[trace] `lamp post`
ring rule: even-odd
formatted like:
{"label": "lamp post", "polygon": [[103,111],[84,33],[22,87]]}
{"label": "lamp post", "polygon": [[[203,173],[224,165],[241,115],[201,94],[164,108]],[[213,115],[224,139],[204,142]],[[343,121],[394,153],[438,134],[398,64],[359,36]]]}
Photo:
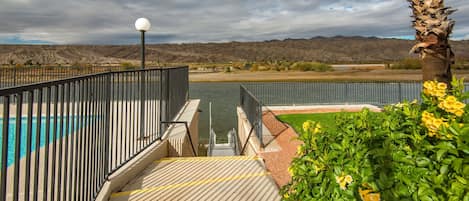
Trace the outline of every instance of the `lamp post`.
{"label": "lamp post", "polygon": [[144,69],[145,67],[145,32],[149,30],[151,27],[151,25],[148,19],[144,18],[140,18],[136,20],[135,25],[136,30],[141,32],[141,68]]}
{"label": "lamp post", "polygon": [[140,18],[136,20],[135,25],[136,30],[141,32],[141,67],[142,71],[140,71],[140,92],[141,96],[140,105],[140,139],[143,140],[145,139],[145,133],[144,135],[145,129],[145,101],[146,97],[145,92],[145,84],[144,79],[145,77],[143,69],[145,69],[145,32],[149,30],[151,26],[151,25],[148,19],[144,18]]}

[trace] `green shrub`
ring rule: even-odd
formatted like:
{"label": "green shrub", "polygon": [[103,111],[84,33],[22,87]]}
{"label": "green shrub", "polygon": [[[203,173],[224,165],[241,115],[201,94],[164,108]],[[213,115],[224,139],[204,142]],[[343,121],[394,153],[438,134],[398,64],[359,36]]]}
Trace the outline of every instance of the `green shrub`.
{"label": "green shrub", "polygon": [[315,62],[296,62],[289,67],[294,70],[305,71],[316,71],[321,72],[328,71],[332,70],[332,67],[329,65],[323,63]]}
{"label": "green shrub", "polygon": [[120,64],[123,69],[126,70],[132,70],[136,68],[137,68],[137,66],[129,62],[123,62]]}
{"label": "green shrub", "polygon": [[402,60],[392,64],[390,66],[391,69],[420,69],[422,68],[422,64],[420,60],[421,59],[415,58],[406,58]]}
{"label": "green shrub", "polygon": [[336,116],[337,131],[332,132],[323,128],[318,124],[312,121],[308,121],[303,124],[303,131],[299,135],[299,139],[305,143],[298,148],[298,156],[293,160],[289,171],[293,177],[290,183],[282,188],[281,192],[284,200],[384,200],[388,201],[401,200],[423,200],[444,201],[469,200],[469,109],[461,101],[469,97],[469,93],[463,93],[464,89],[462,81],[454,80],[450,91],[444,83],[430,82],[424,83],[424,89],[422,95],[422,103],[412,102],[407,102],[386,106],[381,115],[375,115],[366,109],[359,113]]}

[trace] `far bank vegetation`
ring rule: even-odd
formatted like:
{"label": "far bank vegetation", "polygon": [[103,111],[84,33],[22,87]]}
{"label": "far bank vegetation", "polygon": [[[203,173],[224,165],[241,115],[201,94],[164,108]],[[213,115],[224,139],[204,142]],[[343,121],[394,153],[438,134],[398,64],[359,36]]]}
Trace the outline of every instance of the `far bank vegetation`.
{"label": "far bank vegetation", "polygon": [[[422,63],[420,59],[418,58],[410,57],[397,61],[387,65],[389,69],[422,69]],[[460,70],[468,70],[469,68],[469,61],[462,59],[457,59],[455,63],[452,66],[453,69]]]}
{"label": "far bank vegetation", "polygon": [[281,61],[278,61],[274,62],[266,62],[246,63],[245,68],[250,70],[251,71],[255,72],[256,71],[291,71],[289,70],[298,71],[314,71],[318,72],[333,71],[332,66],[324,63],[316,62],[295,62]]}

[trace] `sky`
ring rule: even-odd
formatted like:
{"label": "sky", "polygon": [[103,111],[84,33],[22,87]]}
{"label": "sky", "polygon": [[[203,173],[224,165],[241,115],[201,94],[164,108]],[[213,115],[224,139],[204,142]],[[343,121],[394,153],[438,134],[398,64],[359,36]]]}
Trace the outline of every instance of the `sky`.
{"label": "sky", "polygon": [[[137,0],[0,0],[0,44],[139,44],[140,36],[134,26],[135,19],[146,17],[151,21],[152,27],[146,34],[146,43],[180,43],[203,42],[258,41],[292,38],[310,38],[318,36],[371,36],[387,38],[413,39],[415,31],[411,28],[411,10],[406,0]],[[446,0],[446,5],[459,10],[450,17],[457,21],[452,38],[458,40],[469,39],[469,0]]]}

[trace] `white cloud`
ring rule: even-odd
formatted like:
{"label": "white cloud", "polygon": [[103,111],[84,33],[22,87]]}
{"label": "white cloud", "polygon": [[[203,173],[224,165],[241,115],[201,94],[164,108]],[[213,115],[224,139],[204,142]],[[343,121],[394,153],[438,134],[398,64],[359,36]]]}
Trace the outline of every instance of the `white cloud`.
{"label": "white cloud", "polygon": [[[1,0],[0,13],[0,38],[13,35],[25,40],[36,40],[49,41],[53,43],[138,43],[138,38],[133,26],[134,20],[143,16],[149,18],[152,23],[152,29],[148,34],[149,42],[188,42],[265,40],[289,38],[308,38],[320,35],[328,36],[339,35],[351,35],[380,36],[385,37],[414,35],[411,26],[411,12],[406,1],[400,0],[292,0],[288,1],[278,0],[180,0],[176,1],[150,0],[137,1],[125,0],[104,0],[100,1],[88,0],[73,1],[53,0],[32,1],[28,0]],[[445,4],[454,6],[459,11],[452,16],[457,22],[456,28],[453,36],[461,38],[469,36],[469,30],[464,27],[469,27],[469,6],[461,0],[447,0]]]}

